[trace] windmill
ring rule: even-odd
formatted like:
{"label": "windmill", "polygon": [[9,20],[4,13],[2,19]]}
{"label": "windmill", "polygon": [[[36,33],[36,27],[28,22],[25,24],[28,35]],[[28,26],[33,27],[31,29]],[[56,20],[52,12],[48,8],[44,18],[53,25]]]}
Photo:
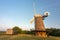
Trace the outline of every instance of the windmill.
{"label": "windmill", "polygon": [[47,37],[46,31],[43,21],[45,18],[46,17],[48,17],[49,13],[50,12],[44,12],[44,13],[43,17],[41,14],[38,14],[36,13],[35,4],[33,4],[34,8],[34,16],[31,20],[30,23],[31,25],[34,21],[35,26],[35,30],[34,31],[36,36],[45,37]]}

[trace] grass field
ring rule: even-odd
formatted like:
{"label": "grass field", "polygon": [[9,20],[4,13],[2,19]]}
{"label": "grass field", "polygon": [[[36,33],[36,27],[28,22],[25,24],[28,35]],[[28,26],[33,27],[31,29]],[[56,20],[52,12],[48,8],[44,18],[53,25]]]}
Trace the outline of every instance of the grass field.
{"label": "grass field", "polygon": [[17,35],[0,35],[0,40],[60,40],[60,37],[55,37],[51,36],[44,38],[38,37],[31,35],[23,34],[19,34]]}

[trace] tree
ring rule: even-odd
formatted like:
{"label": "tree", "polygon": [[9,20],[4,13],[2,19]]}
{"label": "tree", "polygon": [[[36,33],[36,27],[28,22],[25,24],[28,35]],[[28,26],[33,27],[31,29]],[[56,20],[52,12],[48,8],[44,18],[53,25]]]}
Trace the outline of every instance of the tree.
{"label": "tree", "polygon": [[17,26],[15,26],[14,28],[13,26],[14,34],[18,34],[21,33],[22,30],[20,30],[22,29]]}
{"label": "tree", "polygon": [[60,38],[60,29],[52,28],[48,29],[46,29],[48,35],[55,36],[59,36]]}

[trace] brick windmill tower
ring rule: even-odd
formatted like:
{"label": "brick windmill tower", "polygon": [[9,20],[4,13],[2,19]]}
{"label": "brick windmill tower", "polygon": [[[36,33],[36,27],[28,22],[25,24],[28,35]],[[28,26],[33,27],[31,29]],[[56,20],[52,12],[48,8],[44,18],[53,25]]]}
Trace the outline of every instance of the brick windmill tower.
{"label": "brick windmill tower", "polygon": [[35,18],[31,19],[30,23],[32,23],[34,21],[35,26],[35,30],[34,31],[36,36],[45,37],[47,37],[46,30],[43,22],[44,18],[48,16],[49,12],[45,12],[43,16],[40,14],[36,14],[35,8],[35,4],[34,6],[34,17]]}

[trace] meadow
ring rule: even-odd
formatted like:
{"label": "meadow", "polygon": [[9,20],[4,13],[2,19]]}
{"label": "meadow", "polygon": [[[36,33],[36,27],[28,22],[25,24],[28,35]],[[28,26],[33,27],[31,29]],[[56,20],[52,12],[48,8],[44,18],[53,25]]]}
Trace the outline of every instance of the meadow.
{"label": "meadow", "polygon": [[0,40],[60,40],[60,37],[48,36],[50,37],[43,38],[32,35],[24,34],[20,34],[16,35],[0,35]]}

